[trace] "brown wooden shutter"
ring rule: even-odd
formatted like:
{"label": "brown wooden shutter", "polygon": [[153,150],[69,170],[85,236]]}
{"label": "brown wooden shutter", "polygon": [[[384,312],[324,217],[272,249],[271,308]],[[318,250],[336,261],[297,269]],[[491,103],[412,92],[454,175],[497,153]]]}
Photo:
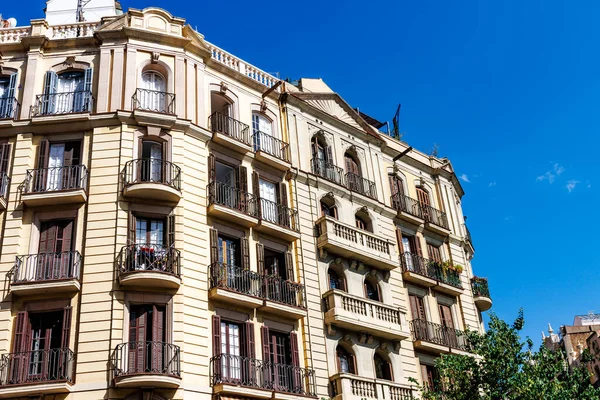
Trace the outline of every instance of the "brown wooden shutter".
{"label": "brown wooden shutter", "polygon": [[402,254],[404,252],[402,235],[402,231],[400,227],[398,226],[396,226],[396,236],[399,252],[399,254]]}
{"label": "brown wooden shutter", "polygon": [[219,262],[218,236],[218,230],[214,228],[210,228],[209,232],[210,238],[210,255],[211,261],[210,259],[211,264],[213,264]]}
{"label": "brown wooden shutter", "polygon": [[164,306],[153,306],[152,335],[152,342],[151,346],[152,352],[152,367],[154,371],[162,371],[163,367],[164,345]]}
{"label": "brown wooden shutter", "polygon": [[393,197],[398,191],[397,178],[393,175],[388,175],[389,182],[390,186],[391,194]]}
{"label": "brown wooden shutter", "polygon": [[210,154],[208,158],[209,179],[210,184],[211,183],[216,181],[216,171],[215,158],[213,154]]}
{"label": "brown wooden shutter", "polygon": [[245,353],[247,358],[255,359],[256,357],[255,347],[254,324],[248,321],[244,325],[246,342]]}
{"label": "brown wooden shutter", "polygon": [[287,275],[287,279],[291,281],[294,281],[294,271],[293,256],[292,252],[286,252],[285,257],[286,271]]}
{"label": "brown wooden shutter", "polygon": [[422,251],[420,239],[419,237],[415,235],[414,238],[414,242],[416,254],[421,257],[422,257]]}
{"label": "brown wooden shutter", "polygon": [[144,307],[133,307],[130,311],[129,341],[131,342],[128,363],[130,372],[145,372],[145,367],[146,345],[147,309]]}
{"label": "brown wooden shutter", "polygon": [[261,218],[262,212],[262,210],[260,198],[260,178],[258,172],[254,171],[253,170],[252,177],[253,189],[253,193],[256,199],[257,204],[257,208],[258,218]]}
{"label": "brown wooden shutter", "polygon": [[221,354],[222,350],[221,337],[221,317],[218,315],[212,315],[212,326],[213,348],[213,356],[217,356]]}
{"label": "brown wooden shutter", "polygon": [[442,262],[440,248],[433,245],[429,243],[427,243],[427,249],[429,257],[430,260],[438,262]]}
{"label": "brown wooden shutter", "polygon": [[415,295],[409,295],[412,317],[413,319],[426,320],[424,305],[423,298],[420,297]]}
{"label": "brown wooden shutter", "polygon": [[417,198],[420,203],[424,205],[430,205],[430,202],[429,195],[423,188],[419,187],[416,188],[417,194]]}
{"label": "brown wooden shutter", "polygon": [[319,148],[318,140],[316,136],[312,136],[314,137],[311,140],[311,145],[312,159],[315,160],[313,163],[318,159],[318,146]]}
{"label": "brown wooden shutter", "polygon": [[240,239],[241,245],[242,264],[242,268],[245,270],[249,270],[250,268],[250,262],[249,245],[248,238],[244,237]]}
{"label": "brown wooden shutter", "polygon": [[71,327],[72,307],[68,306],[63,309],[63,316],[62,339],[62,349],[68,349],[70,345],[70,331]]}
{"label": "brown wooden shutter", "polygon": [[48,164],[49,154],[49,150],[50,146],[49,141],[44,139],[45,140],[41,140],[38,146],[37,161],[38,161],[37,166],[39,168],[47,168]]}
{"label": "brown wooden shutter", "polygon": [[247,173],[247,168],[243,166],[239,166],[238,169],[238,189],[244,192],[248,192]]}
{"label": "brown wooden shutter", "polygon": [[63,166],[66,166],[65,167],[74,165],[73,163],[74,149],[71,142],[67,143],[65,143],[65,146],[63,154]]}
{"label": "brown wooden shutter", "polygon": [[66,223],[62,229],[62,248],[60,249],[56,249],[57,253],[58,251],[67,252],[72,250],[72,244],[73,228],[74,222],[75,221],[71,220],[67,222]]}
{"label": "brown wooden shutter", "polygon": [[28,338],[30,334],[28,331],[30,330],[29,325],[29,319],[27,311],[22,311],[17,313],[17,316],[15,320],[15,328],[13,340],[13,353],[18,353],[26,351],[30,349],[29,342]]}
{"label": "brown wooden shutter", "polygon": [[8,174],[8,170],[9,162],[11,154],[11,144],[9,143],[2,143],[0,146],[0,174],[4,173]]}
{"label": "brown wooden shutter", "polygon": [[270,358],[271,353],[270,346],[270,336],[269,329],[266,325],[261,327],[262,349],[262,353],[263,363],[270,363]]}
{"label": "brown wooden shutter", "polygon": [[42,222],[40,230],[40,238],[38,250],[38,254],[50,253],[54,253],[55,249],[57,226],[53,221],[49,221],[47,222]]}
{"label": "brown wooden shutter", "polygon": [[301,366],[300,365],[299,355],[298,342],[298,337],[296,333],[291,331],[290,336],[290,342],[292,361],[292,366],[297,367]]}
{"label": "brown wooden shutter", "polygon": [[454,324],[453,322],[451,310],[449,306],[443,304],[439,304],[440,320],[441,318],[442,325],[443,325],[449,328],[454,328]]}
{"label": "brown wooden shutter", "polygon": [[127,241],[128,244],[135,244],[136,242],[136,219],[134,214],[130,211],[128,211],[128,215],[127,216],[128,220]]}
{"label": "brown wooden shutter", "polygon": [[257,253],[257,270],[259,275],[262,276],[265,274],[264,252],[264,245],[260,243],[256,243]]}
{"label": "brown wooden shutter", "polygon": [[172,247],[170,246],[174,246],[175,242],[175,220],[174,209],[171,214],[168,215],[167,220],[166,229],[167,227],[167,232],[166,236],[167,240],[167,246]]}
{"label": "brown wooden shutter", "polygon": [[326,158],[327,156],[326,162],[329,164],[334,164],[333,160],[334,162],[332,151],[332,147],[330,146],[325,146],[326,154]]}
{"label": "brown wooden shutter", "polygon": [[287,186],[286,184],[282,182],[279,186],[279,203],[284,206],[288,207]]}

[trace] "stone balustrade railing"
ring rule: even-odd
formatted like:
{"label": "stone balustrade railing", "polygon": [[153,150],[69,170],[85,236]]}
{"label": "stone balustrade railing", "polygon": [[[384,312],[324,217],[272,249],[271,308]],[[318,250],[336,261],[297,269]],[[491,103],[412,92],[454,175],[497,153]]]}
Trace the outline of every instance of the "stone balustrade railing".
{"label": "stone balustrade railing", "polygon": [[14,28],[4,28],[0,29],[0,44],[13,43],[19,43],[22,37],[30,36],[30,27],[16,27]]}
{"label": "stone balustrade railing", "polygon": [[263,71],[249,64],[220,48],[210,43],[206,42],[211,52],[211,58],[216,61],[250,78],[269,88],[276,84],[279,80],[279,79],[270,74]]}
{"label": "stone balustrade railing", "polygon": [[64,39],[80,37],[91,37],[99,26],[100,26],[100,22],[83,22],[79,23],[51,26],[49,29],[49,39]]}

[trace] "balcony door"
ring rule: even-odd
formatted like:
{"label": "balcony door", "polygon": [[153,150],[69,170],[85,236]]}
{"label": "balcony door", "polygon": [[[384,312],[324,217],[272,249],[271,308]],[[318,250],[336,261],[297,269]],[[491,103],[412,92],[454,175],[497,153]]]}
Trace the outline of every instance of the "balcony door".
{"label": "balcony door", "polygon": [[254,326],[252,322],[242,322],[222,320],[220,316],[214,314],[212,318],[213,340],[212,375],[211,379],[214,384],[225,383],[241,384],[245,386],[256,386],[259,375],[259,366],[256,360]]}
{"label": "balcony door", "polygon": [[0,119],[4,119],[13,117],[14,106],[15,98],[15,91],[17,74],[12,74],[8,76],[0,76]]}
{"label": "balcony door", "polygon": [[242,368],[241,333],[241,328],[240,324],[226,321],[221,321],[221,354],[225,355],[222,361],[222,377],[231,383],[241,380],[242,374]]}
{"label": "balcony door", "polygon": [[271,330],[266,326],[262,326],[261,331],[263,346],[263,361],[268,363],[267,371],[265,371],[265,377],[276,391],[291,392],[297,393],[302,391],[302,381],[299,366],[298,340],[295,332],[287,333]]}
{"label": "balcony door", "polygon": [[41,101],[41,114],[60,114],[78,112],[90,111],[91,107],[91,92],[92,68],[88,68],[80,71],[68,71],[58,74],[52,70],[46,73],[44,84],[44,94]]}
{"label": "balcony door", "polygon": [[277,201],[278,197],[277,188],[277,184],[260,178],[259,183],[259,194],[261,201],[261,215],[264,220],[275,223],[279,222],[278,213]]}
{"label": "balcony door", "polygon": [[8,359],[10,375],[10,383],[17,384],[38,381],[48,381],[69,378],[69,365],[71,361],[69,354],[71,315],[72,308],[68,306],[61,310],[41,312],[32,312],[22,311],[17,314],[13,339],[13,354]]}
{"label": "balcony door", "polygon": [[430,340],[433,333],[430,326],[428,326],[425,309],[423,297],[411,294],[409,296],[412,318],[413,334],[417,340]]}
{"label": "balcony door", "polygon": [[218,203],[233,209],[240,209],[241,201],[246,198],[241,194],[239,196],[237,189],[238,183],[237,169],[229,165],[216,161],[215,164],[215,177],[216,181],[215,196]]}
{"label": "balcony door", "polygon": [[160,112],[165,112],[166,110],[165,98],[166,88],[166,80],[161,74],[155,71],[147,71],[142,74],[141,85],[142,89],[139,100],[142,108],[143,109]]}
{"label": "balcony door", "polygon": [[252,116],[253,136],[254,140],[253,141],[255,151],[262,151],[275,156],[280,157],[280,145],[277,140],[273,140],[274,134],[272,127],[272,121],[262,114],[254,113]]}
{"label": "balcony door", "polygon": [[168,365],[169,361],[166,357],[169,353],[166,346],[166,332],[165,315],[166,307],[163,305],[133,305],[130,307],[129,320],[128,368],[128,373],[164,373],[165,369]]}
{"label": "balcony door", "polygon": [[458,347],[458,339],[456,334],[455,327],[452,316],[451,307],[447,305],[443,304],[438,304],[441,324],[444,328],[443,332],[445,343],[443,343],[452,347]]}
{"label": "balcony door", "polygon": [[40,225],[40,236],[37,256],[25,258],[26,264],[21,266],[18,271],[18,279],[42,281],[59,279],[73,276],[72,272],[73,266],[72,240],[74,220],[53,220],[51,221],[43,221]]}
{"label": "balcony door", "polygon": [[57,142],[50,143],[48,140],[42,140],[39,145],[38,152],[38,168],[34,173],[33,191],[37,192],[52,191],[75,189],[82,187],[82,174],[81,169],[76,167],[80,164],[81,145],[81,141]]}
{"label": "balcony door", "polygon": [[165,244],[166,240],[165,221],[164,219],[136,217],[135,222],[135,239],[136,247],[134,256],[135,260],[134,265],[134,270],[165,270],[168,259],[168,250]]}

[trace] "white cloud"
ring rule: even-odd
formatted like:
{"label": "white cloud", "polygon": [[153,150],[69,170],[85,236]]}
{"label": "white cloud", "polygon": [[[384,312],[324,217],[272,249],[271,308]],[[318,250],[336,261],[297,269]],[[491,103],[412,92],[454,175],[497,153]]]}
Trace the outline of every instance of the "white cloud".
{"label": "white cloud", "polygon": [[561,175],[565,170],[565,168],[557,163],[555,163],[553,167],[554,171],[556,174],[557,175]]}
{"label": "white cloud", "polygon": [[536,178],[536,181],[541,182],[546,180],[551,184],[555,181],[556,175],[549,171],[546,172],[546,173]]}
{"label": "white cloud", "polygon": [[459,179],[467,183],[470,183],[470,181],[467,175],[463,173],[459,177]]}
{"label": "white cloud", "polygon": [[575,188],[580,181],[574,180],[569,180],[566,185],[566,187],[569,193],[571,193]]}
{"label": "white cloud", "polygon": [[492,187],[496,186],[497,182],[496,184],[496,181],[493,181],[489,183],[488,186],[488,187]]}

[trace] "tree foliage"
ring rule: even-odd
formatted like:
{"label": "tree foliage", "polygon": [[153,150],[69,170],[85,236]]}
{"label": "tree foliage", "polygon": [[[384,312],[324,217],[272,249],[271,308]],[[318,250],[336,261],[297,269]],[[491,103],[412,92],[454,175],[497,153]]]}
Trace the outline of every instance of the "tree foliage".
{"label": "tree foliage", "polygon": [[436,390],[428,390],[422,386],[422,398],[432,400],[584,400],[600,399],[600,390],[591,386],[589,373],[585,366],[586,355],[581,365],[569,368],[566,356],[560,349],[551,350],[542,345],[536,353],[532,351],[533,343],[529,338],[522,343],[519,333],[524,325],[523,311],[521,309],[518,316],[511,326],[492,313],[487,332],[482,335],[472,332],[467,333],[472,356],[454,354],[441,356],[436,362],[439,380]]}

